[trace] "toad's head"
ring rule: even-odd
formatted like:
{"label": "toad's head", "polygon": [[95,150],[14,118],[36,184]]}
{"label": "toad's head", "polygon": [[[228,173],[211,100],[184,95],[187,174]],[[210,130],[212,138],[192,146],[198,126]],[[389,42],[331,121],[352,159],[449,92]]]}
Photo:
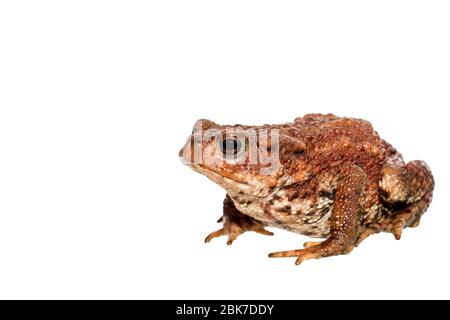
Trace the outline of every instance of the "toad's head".
{"label": "toad's head", "polygon": [[237,194],[258,197],[266,197],[283,185],[297,181],[302,179],[302,170],[298,170],[304,165],[305,144],[301,140],[293,138],[283,132],[283,127],[273,126],[221,126],[211,121],[202,119],[197,121],[184,147],[180,150],[179,155],[184,163],[196,171],[204,175],[222,187],[232,196]]}

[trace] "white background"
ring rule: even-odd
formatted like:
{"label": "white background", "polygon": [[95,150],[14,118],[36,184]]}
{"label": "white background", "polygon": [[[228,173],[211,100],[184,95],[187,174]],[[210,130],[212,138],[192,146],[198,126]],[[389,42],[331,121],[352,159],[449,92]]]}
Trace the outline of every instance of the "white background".
{"label": "white background", "polygon": [[[166,1],[5,1],[0,3],[0,298],[268,298],[450,298],[449,213],[449,175],[448,110],[450,106],[450,7],[449,1]],[[203,238],[218,227],[224,191],[181,164],[177,155],[197,118],[208,118],[222,124],[255,124],[288,122],[308,112],[332,113],[369,119],[381,135],[401,150],[406,160],[421,159],[428,161],[436,178],[435,199],[418,229],[408,229],[400,242],[387,233],[371,237],[349,255],[305,262],[297,268],[293,259],[267,259],[268,252],[299,248],[307,238],[276,229],[274,238],[245,233],[229,248],[222,237],[205,246]]]}

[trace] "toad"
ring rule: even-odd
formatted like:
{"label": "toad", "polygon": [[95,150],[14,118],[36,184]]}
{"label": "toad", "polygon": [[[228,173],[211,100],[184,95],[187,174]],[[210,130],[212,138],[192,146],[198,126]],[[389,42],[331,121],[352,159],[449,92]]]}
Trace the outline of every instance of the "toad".
{"label": "toad", "polygon": [[427,209],[432,199],[434,180],[429,168],[424,161],[412,161],[406,164],[401,154],[390,144],[381,138],[368,121],[329,114],[308,114],[289,123],[278,125],[246,126],[242,125],[220,125],[208,120],[198,120],[194,126],[192,133],[179,154],[184,163],[225,189],[226,195],[223,205],[223,215],[218,221],[224,227],[206,236],[205,243],[218,236],[227,236],[228,246],[243,232],[252,231],[265,235],[274,235],[265,227],[277,227],[314,238],[323,238],[323,241],[306,242],[301,249],[271,253],[268,257],[295,257],[297,265],[308,259],[315,259],[349,253],[370,235],[382,232],[390,232],[398,240],[406,227],[418,227],[422,215]]}

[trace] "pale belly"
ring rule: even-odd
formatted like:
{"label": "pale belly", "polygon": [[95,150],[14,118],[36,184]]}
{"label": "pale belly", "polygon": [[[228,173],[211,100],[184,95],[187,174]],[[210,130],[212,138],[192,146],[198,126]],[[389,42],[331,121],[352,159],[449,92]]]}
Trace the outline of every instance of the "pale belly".
{"label": "pale belly", "polygon": [[[263,198],[251,199],[233,199],[234,204],[240,212],[268,225],[284,229],[307,236],[319,238],[325,238],[329,236],[330,232],[330,220],[334,199],[330,196],[318,196],[314,199],[296,199],[289,201],[287,197],[279,197],[268,199]],[[377,220],[381,214],[381,209],[379,203],[371,201],[371,202],[363,203],[362,207],[364,211],[363,213],[362,224],[369,224]]]}
{"label": "pale belly", "polygon": [[331,216],[331,211],[333,199],[319,197],[316,201],[301,199],[290,201],[286,198],[270,199],[245,199],[233,200],[236,207],[240,212],[268,225],[284,229],[304,235],[312,237],[325,238],[330,234],[330,225],[329,220]]}

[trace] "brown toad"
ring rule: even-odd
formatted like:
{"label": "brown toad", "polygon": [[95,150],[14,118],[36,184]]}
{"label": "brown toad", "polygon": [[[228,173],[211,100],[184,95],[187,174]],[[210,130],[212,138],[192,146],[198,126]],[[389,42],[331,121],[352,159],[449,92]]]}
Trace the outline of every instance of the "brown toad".
{"label": "brown toad", "polygon": [[403,228],[418,226],[422,215],[431,203],[434,184],[433,176],[428,166],[422,161],[413,161],[405,164],[400,153],[375,132],[370,123],[364,120],[318,114],[309,114],[290,123],[279,125],[247,126],[222,126],[208,120],[200,120],[195,124],[192,134],[179,154],[183,162],[223,187],[227,193],[224,203],[223,215],[218,222],[223,222],[223,228],[210,234],[204,241],[209,242],[212,238],[227,234],[229,245],[244,231],[253,231],[266,235],[272,235],[264,226],[278,227],[312,237],[327,238],[321,242],[306,242],[303,249],[272,253],[269,257],[297,257],[296,264],[308,259],[318,258],[348,253],[369,235],[383,231],[393,233],[396,239],[400,239]]}

